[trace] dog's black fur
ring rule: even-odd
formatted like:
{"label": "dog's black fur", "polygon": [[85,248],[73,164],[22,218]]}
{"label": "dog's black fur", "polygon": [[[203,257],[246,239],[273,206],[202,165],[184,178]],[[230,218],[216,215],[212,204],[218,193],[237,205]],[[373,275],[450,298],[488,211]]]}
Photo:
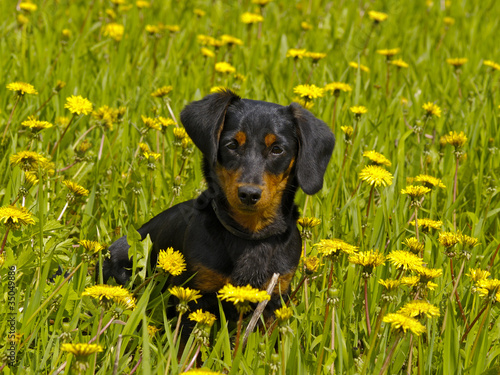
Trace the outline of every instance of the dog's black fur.
{"label": "dog's black fur", "polygon": [[[301,239],[296,224],[298,212],[293,200],[298,186],[307,194],[314,194],[322,188],[324,175],[334,147],[334,136],[326,124],[295,103],[287,106],[241,98],[228,90],[207,96],[186,106],[181,115],[181,120],[188,134],[204,156],[204,174],[209,187],[198,198],[178,204],[156,216],[138,230],[143,239],[149,234],[153,244],[151,263],[154,270],[160,249],[171,247],[183,253],[187,263],[187,271],[173,280],[173,284],[182,284],[201,291],[203,296],[194,307],[218,313],[217,291],[227,283],[241,286],[250,285],[263,290],[275,272],[281,275],[265,313],[266,317],[270,318],[286,296],[301,255]],[[129,258],[126,236],[111,244],[110,257],[103,265],[104,282],[113,276],[119,284],[125,284],[131,276],[132,262]],[[233,320],[236,315],[227,311],[225,306],[226,317]]]}

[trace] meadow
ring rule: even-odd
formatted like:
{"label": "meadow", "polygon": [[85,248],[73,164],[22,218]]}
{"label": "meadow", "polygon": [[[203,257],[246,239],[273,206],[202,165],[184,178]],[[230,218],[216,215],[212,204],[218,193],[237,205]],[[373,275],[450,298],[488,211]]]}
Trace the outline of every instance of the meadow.
{"label": "meadow", "polygon": [[[436,0],[422,1],[237,0],[233,1],[22,0],[0,2],[0,268],[2,302],[0,306],[0,372],[6,374],[148,374],[152,373],[309,374],[500,374],[499,187],[500,169],[500,51],[498,47],[500,7],[497,1]],[[338,140],[321,191],[314,196],[297,195],[305,256],[293,280],[291,302],[268,331],[254,329],[245,345],[235,346],[237,327],[223,319],[202,318],[184,347],[179,343],[177,319],[167,319],[170,292],[161,293],[170,278],[165,269],[147,270],[150,239],[141,242],[136,229],[156,214],[177,203],[194,198],[206,187],[201,171],[201,155],[183,131],[178,115],[185,105],[225,86],[243,97],[287,105],[297,101],[330,126]],[[132,281],[116,295],[95,292],[95,276],[110,244],[126,233],[135,259]],[[60,265],[64,273],[51,279]]]}

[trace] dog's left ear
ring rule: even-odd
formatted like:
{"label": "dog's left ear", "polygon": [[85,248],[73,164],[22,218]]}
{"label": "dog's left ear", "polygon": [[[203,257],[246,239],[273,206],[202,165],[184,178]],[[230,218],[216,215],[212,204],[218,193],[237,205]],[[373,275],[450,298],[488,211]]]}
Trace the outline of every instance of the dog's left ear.
{"label": "dog's left ear", "polygon": [[228,106],[241,98],[228,89],[209,95],[198,101],[195,101],[187,105],[181,112],[181,121],[190,137],[196,146],[200,149],[211,165],[215,164],[217,158],[217,154],[219,139],[224,123],[225,116]]}
{"label": "dog's left ear", "polygon": [[323,187],[323,178],[334,148],[335,142],[335,138],[329,127],[322,121],[314,116],[313,114],[296,103],[292,103],[289,107],[297,124],[297,131],[299,139],[299,148],[296,166],[296,173],[299,185],[306,194],[311,195],[316,193]]}

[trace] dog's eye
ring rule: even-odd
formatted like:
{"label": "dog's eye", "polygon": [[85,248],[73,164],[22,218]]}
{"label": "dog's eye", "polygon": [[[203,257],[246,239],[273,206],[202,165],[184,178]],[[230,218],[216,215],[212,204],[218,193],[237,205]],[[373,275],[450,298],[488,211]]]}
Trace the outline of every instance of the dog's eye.
{"label": "dog's eye", "polygon": [[282,154],[284,150],[280,147],[276,145],[272,146],[272,147],[270,151],[273,155],[278,155]]}
{"label": "dog's eye", "polygon": [[237,149],[239,145],[237,141],[235,140],[233,140],[231,141],[226,144],[226,148],[228,148],[230,150],[235,150]]}

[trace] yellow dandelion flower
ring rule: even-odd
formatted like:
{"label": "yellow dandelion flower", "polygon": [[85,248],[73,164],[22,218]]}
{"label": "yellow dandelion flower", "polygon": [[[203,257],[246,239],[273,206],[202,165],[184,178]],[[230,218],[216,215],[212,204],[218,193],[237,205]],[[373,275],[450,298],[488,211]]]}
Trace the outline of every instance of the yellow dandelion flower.
{"label": "yellow dandelion flower", "polygon": [[0,268],[4,265],[5,261],[5,257],[4,254],[0,254]]}
{"label": "yellow dandelion flower", "polygon": [[184,128],[174,128],[173,130],[173,134],[176,139],[180,141],[183,139],[188,137],[188,135]]}
{"label": "yellow dandelion flower", "polygon": [[467,247],[472,248],[478,245],[479,245],[479,240],[476,238],[460,233],[457,234],[459,241],[462,245]]}
{"label": "yellow dandelion flower", "polygon": [[342,131],[348,139],[352,137],[353,133],[354,130],[352,126],[341,126],[341,129]]}
{"label": "yellow dandelion flower", "polygon": [[103,299],[115,301],[115,300],[132,296],[130,292],[121,286],[101,285],[96,285],[85,288],[81,296],[89,296],[93,298],[98,299],[102,301]]}
{"label": "yellow dandelion flower", "polygon": [[273,0],[252,0],[251,2],[254,4],[261,5],[259,6],[264,6],[270,3]]}
{"label": "yellow dandelion flower", "polygon": [[103,36],[108,36],[118,42],[122,40],[124,33],[124,26],[120,24],[116,23],[109,23],[103,27]]}
{"label": "yellow dandelion flower", "polygon": [[91,102],[87,99],[82,97],[83,96],[75,96],[73,95],[69,97],[66,100],[65,108],[69,109],[70,112],[74,114],[78,114],[78,115],[82,114],[86,115],[92,112],[93,108],[93,106]]}
{"label": "yellow dandelion flower", "polygon": [[63,180],[62,182],[71,192],[77,196],[88,196],[90,191],[86,189],[80,185],[72,181],[68,180]]}
{"label": "yellow dandelion flower", "polygon": [[366,107],[362,106],[353,106],[349,108],[351,112],[357,116],[361,116],[363,114],[367,113],[368,111]]}
{"label": "yellow dandelion flower", "polygon": [[261,290],[254,288],[249,285],[245,286],[235,286],[231,284],[227,284],[219,290],[218,295],[220,299],[225,301],[232,302],[239,311],[240,312],[247,312],[250,308],[249,303],[257,303],[271,299],[269,295],[265,290]]}
{"label": "yellow dandelion flower", "polygon": [[32,218],[32,214],[24,207],[17,208],[17,207],[9,205],[9,206],[0,207],[0,223],[1,223],[12,228],[18,228],[22,225],[34,225],[36,221]]}
{"label": "yellow dandelion flower", "polygon": [[18,14],[16,18],[17,21],[20,26],[22,26],[26,25],[31,21],[26,16],[22,14]]}
{"label": "yellow dandelion flower", "polygon": [[415,300],[407,303],[401,308],[396,313],[404,315],[411,317],[418,318],[425,316],[429,318],[436,317],[440,316],[439,308],[423,300]]}
{"label": "yellow dandelion flower", "polygon": [[249,25],[255,23],[260,23],[264,21],[264,19],[262,15],[256,13],[246,12],[241,15],[241,21],[244,23]]}
{"label": "yellow dandelion flower", "polygon": [[500,70],[500,64],[497,63],[493,61],[489,60],[485,60],[484,62],[483,60],[483,65],[487,66],[492,68],[492,70]]}
{"label": "yellow dandelion flower", "polygon": [[97,241],[87,240],[80,240],[78,243],[87,251],[94,253],[96,253],[105,249],[105,247],[98,242]]}
{"label": "yellow dandelion flower", "polygon": [[10,164],[14,166],[19,166],[22,170],[27,171],[37,171],[39,168],[48,170],[53,169],[53,164],[46,158],[44,156],[33,151],[21,151],[17,153],[10,156]]}
{"label": "yellow dandelion flower", "polygon": [[324,89],[320,88],[313,84],[309,85],[310,84],[303,84],[305,85],[300,85],[296,86],[293,90],[293,92],[303,98],[306,98],[310,100],[323,97],[324,93]]}
{"label": "yellow dandelion flower", "polygon": [[326,57],[327,55],[326,53],[314,52],[306,52],[305,55],[305,57],[310,58],[313,60],[313,63],[317,63],[320,60]]}
{"label": "yellow dandelion flower", "polygon": [[200,291],[189,288],[186,287],[186,288],[178,286],[172,286],[174,287],[168,289],[170,293],[176,297],[183,303],[188,303],[193,301],[197,302],[195,301],[201,297]]}
{"label": "yellow dandelion flower", "polygon": [[70,343],[65,343],[61,345],[61,350],[67,352],[71,353],[77,357],[81,358],[86,357],[99,352],[103,352],[103,346],[95,344],[79,343],[74,344]]}
{"label": "yellow dandelion flower", "polygon": [[236,45],[240,45],[240,46],[244,44],[242,40],[233,36],[225,34],[222,34],[220,38],[224,45],[232,46]]}
{"label": "yellow dandelion flower", "polygon": [[313,28],[313,26],[309,23],[305,21],[303,21],[303,23],[302,21],[300,25],[302,29],[302,30],[307,31],[312,30]]}
{"label": "yellow dandelion flower", "polygon": [[[440,229],[443,225],[442,221],[438,221],[425,218],[423,218],[418,220],[419,229],[420,228],[427,230],[436,229]],[[415,221],[411,221],[410,224],[414,226],[415,226]]]}
{"label": "yellow dandelion flower", "polygon": [[312,246],[319,248],[318,249],[319,253],[324,256],[336,256],[343,253],[350,255],[357,253],[358,247],[351,245],[344,241],[339,239],[324,239],[317,243]]}
{"label": "yellow dandelion flower", "polygon": [[156,119],[142,115],[141,114],[141,118],[143,122],[147,129],[160,130],[161,130],[161,126],[157,119]]}
{"label": "yellow dandelion flower", "polygon": [[450,248],[460,242],[460,238],[459,237],[456,233],[450,232],[443,232],[439,234],[438,240],[441,245],[446,248]]}
{"label": "yellow dandelion flower", "polygon": [[205,312],[200,309],[199,309],[194,312],[191,313],[188,318],[193,321],[202,325],[210,327],[213,325],[216,319],[216,316],[209,312]]}
{"label": "yellow dandelion flower", "polygon": [[245,82],[247,79],[248,78],[244,75],[239,73],[235,73],[234,76],[235,79],[241,81],[241,82]]}
{"label": "yellow dandelion flower", "polygon": [[357,70],[359,69],[360,70],[369,74],[370,70],[367,66],[360,64],[359,64],[355,62],[349,62],[349,66]]}
{"label": "yellow dandelion flower", "polygon": [[112,108],[106,105],[103,106],[97,109],[92,112],[92,117],[97,120],[100,125],[104,126],[110,130],[113,130],[114,122],[117,120],[116,111]]}
{"label": "yellow dandelion flower", "polygon": [[157,267],[162,268],[164,271],[169,273],[174,276],[178,276],[179,275],[186,270],[186,263],[183,254],[178,251],[173,251],[175,250],[171,247],[166,250],[160,250],[158,257],[158,262]]}
{"label": "yellow dandelion flower", "polygon": [[170,86],[163,86],[157,89],[152,93],[151,92],[151,96],[161,98],[167,96],[173,89],[173,87],[169,85]]}
{"label": "yellow dandelion flower", "polygon": [[415,254],[418,254],[424,250],[424,244],[420,243],[416,237],[411,237],[406,239],[403,242],[403,244],[408,247],[411,252]]}
{"label": "yellow dandelion flower", "polygon": [[420,266],[422,267],[417,267],[413,270],[419,275],[420,279],[420,282],[425,283],[429,281],[438,277],[442,276],[443,272],[443,270],[442,269],[438,269],[428,268],[424,266]]}
{"label": "yellow dandelion flower", "polygon": [[341,91],[346,92],[351,92],[352,88],[349,84],[340,82],[333,82],[326,85],[325,84],[324,90],[327,92],[331,92],[335,95],[338,95]]}
{"label": "yellow dandelion flower", "polygon": [[449,144],[453,146],[457,149],[461,148],[466,142],[467,141],[467,137],[463,131],[462,130],[459,134],[455,131],[450,131],[448,135],[442,136],[440,142],[441,142],[445,144]]}
{"label": "yellow dandelion flower", "polygon": [[136,2],[136,6],[140,9],[146,8],[150,8],[151,7],[151,3],[148,1],[139,0],[137,1]]}
{"label": "yellow dandelion flower", "polygon": [[444,16],[443,21],[446,26],[451,26],[455,23],[455,19],[451,17],[445,17]]}
{"label": "yellow dandelion flower", "polygon": [[402,314],[392,313],[387,315],[383,318],[383,322],[390,323],[392,328],[396,330],[404,332],[410,331],[417,336],[419,336],[425,332],[425,328],[419,321],[415,319]]}
{"label": "yellow dandelion flower", "polygon": [[184,149],[189,149],[193,147],[195,145],[189,137],[186,137],[182,139],[181,143],[181,147]]}
{"label": "yellow dandelion flower", "polygon": [[414,287],[415,286],[419,283],[420,279],[420,277],[418,276],[405,276],[407,277],[403,277],[399,280],[402,285],[406,285],[410,287]]}
{"label": "yellow dandelion flower", "polygon": [[293,48],[288,50],[286,55],[287,59],[289,57],[296,59],[301,59],[305,57],[306,57],[307,50],[305,49],[295,49]]}
{"label": "yellow dandelion flower", "polygon": [[400,59],[397,59],[390,62],[392,63],[390,64],[394,65],[399,68],[407,68],[410,66],[404,60]]}
{"label": "yellow dandelion flower", "polygon": [[450,58],[446,59],[446,61],[448,64],[453,66],[456,68],[458,68],[467,63],[468,59],[466,58]]}
{"label": "yellow dandelion flower", "polygon": [[39,120],[34,116],[29,116],[28,119],[22,122],[21,125],[31,129],[32,131],[36,132],[40,131],[44,129],[50,128],[54,125],[53,124],[47,121],[43,121]]}
{"label": "yellow dandelion flower", "polygon": [[27,171],[24,176],[25,176],[25,185],[32,186],[38,184],[39,180],[36,175],[35,173]]}
{"label": "yellow dandelion flower", "polygon": [[148,334],[150,337],[154,337],[156,334],[156,333],[160,331],[161,329],[151,325],[148,325],[147,328]]}
{"label": "yellow dandelion flower", "polygon": [[186,374],[191,375],[222,375],[222,373],[213,371],[208,369],[200,368],[196,369],[192,369],[186,372]]}
{"label": "yellow dandelion flower", "polygon": [[390,252],[387,256],[387,260],[398,269],[409,270],[414,270],[418,267],[423,266],[423,259],[419,257],[411,252],[402,250],[397,250]]}
{"label": "yellow dandelion flower", "polygon": [[205,16],[206,14],[206,12],[205,11],[201,9],[195,8],[194,10],[193,8],[193,12],[196,16],[200,17],[200,18]]}
{"label": "yellow dandelion flower", "polygon": [[30,2],[22,2],[19,4],[19,8],[24,11],[29,12],[34,12],[38,9],[37,5]]}
{"label": "yellow dandelion flower", "polygon": [[416,185],[410,185],[403,189],[401,190],[401,194],[407,195],[411,197],[412,200],[416,200],[419,199],[432,190],[424,186]]}
{"label": "yellow dandelion flower", "polygon": [[379,23],[385,21],[388,17],[389,16],[385,13],[376,11],[369,11],[368,14],[369,18],[375,22],[375,23]]}
{"label": "yellow dandelion flower", "polygon": [[11,91],[14,91],[17,95],[22,96],[26,95],[24,94],[38,95],[38,93],[34,87],[33,85],[27,83],[21,82],[14,82],[6,85],[6,88]]}
{"label": "yellow dandelion flower", "polygon": [[469,277],[470,277],[474,283],[477,283],[478,281],[487,279],[491,274],[490,272],[486,270],[482,270],[478,268],[479,269],[469,269],[469,273],[465,275]]}
{"label": "yellow dandelion flower", "polygon": [[180,31],[180,26],[178,25],[164,25],[164,29],[168,30],[171,33],[176,33]]}
{"label": "yellow dandelion flower", "polygon": [[383,254],[377,250],[371,250],[369,251],[361,252],[357,252],[349,256],[349,262],[360,265],[364,267],[376,267],[381,265],[385,263],[385,258]]}
{"label": "yellow dandelion flower", "polygon": [[114,301],[117,305],[123,309],[128,310],[134,310],[136,307],[136,299],[129,295],[130,296],[120,297],[115,299]]}
{"label": "yellow dandelion flower", "polygon": [[214,86],[213,88],[212,86],[209,92],[211,93],[215,93],[224,92],[228,90],[230,88],[223,86]]}
{"label": "yellow dandelion flower", "polygon": [[235,67],[230,64],[226,62],[219,62],[215,64],[215,70],[220,73],[229,74],[235,73],[236,71]]}
{"label": "yellow dandelion flower", "polygon": [[174,126],[178,124],[172,119],[170,118],[165,118],[161,116],[160,115],[157,119],[157,120],[160,124],[162,128],[172,126],[172,125]]}
{"label": "yellow dandelion flower", "polygon": [[431,102],[426,102],[428,103],[423,104],[422,108],[426,111],[426,115],[430,117],[431,116],[433,115],[439,118],[440,116],[441,118],[441,108],[435,104]]}
{"label": "yellow dandelion flower", "polygon": [[374,165],[370,165],[363,168],[363,169],[359,174],[359,178],[363,181],[367,182],[367,183],[376,187],[381,186],[388,186],[392,184],[393,175],[388,171],[382,167]]}
{"label": "yellow dandelion flower", "polygon": [[483,297],[490,297],[496,295],[500,290],[500,280],[496,279],[481,279],[476,282],[476,290],[482,298]]}
{"label": "yellow dandelion flower", "polygon": [[398,280],[388,279],[384,280],[381,279],[377,281],[383,286],[384,286],[387,291],[391,291],[397,289],[400,285],[401,284],[400,280]]}
{"label": "yellow dandelion flower", "polygon": [[159,34],[161,33],[160,27],[159,27],[156,25],[146,25],[145,28],[146,32],[152,35]]}
{"label": "yellow dandelion flower", "polygon": [[279,323],[281,323],[285,322],[290,319],[293,315],[293,311],[292,308],[285,306],[284,306],[279,309],[275,310],[275,315]]}
{"label": "yellow dandelion flower", "polygon": [[371,151],[364,151],[362,157],[366,157],[370,160],[376,165],[384,165],[390,167],[392,164],[390,160],[389,160],[383,155],[373,150],[369,150]]}
{"label": "yellow dandelion flower", "polygon": [[305,267],[306,273],[311,274],[312,274],[318,270],[320,265],[320,261],[318,257],[314,256],[310,256],[312,257],[303,258],[302,263],[303,261],[303,266]]}
{"label": "yellow dandelion flower", "polygon": [[425,184],[423,185],[429,188],[437,187],[442,188],[446,188],[446,187],[442,182],[441,180],[432,176],[422,174],[417,176],[414,179],[415,182],[419,182]]}
{"label": "yellow dandelion flower", "polygon": [[394,48],[392,49],[384,49],[378,50],[375,52],[388,58],[400,53],[402,49],[398,48]]}
{"label": "yellow dandelion flower", "polygon": [[209,49],[205,47],[202,47],[201,50],[202,55],[206,57],[213,58],[215,57],[215,53]]}
{"label": "yellow dandelion flower", "polygon": [[316,218],[310,217],[301,217],[303,218],[299,218],[297,221],[298,224],[305,229],[310,228],[312,228],[320,224],[321,222],[321,220]]}
{"label": "yellow dandelion flower", "polygon": [[299,104],[304,108],[308,110],[309,110],[314,107],[314,103],[310,100],[307,98],[295,97],[294,96],[293,101]]}

